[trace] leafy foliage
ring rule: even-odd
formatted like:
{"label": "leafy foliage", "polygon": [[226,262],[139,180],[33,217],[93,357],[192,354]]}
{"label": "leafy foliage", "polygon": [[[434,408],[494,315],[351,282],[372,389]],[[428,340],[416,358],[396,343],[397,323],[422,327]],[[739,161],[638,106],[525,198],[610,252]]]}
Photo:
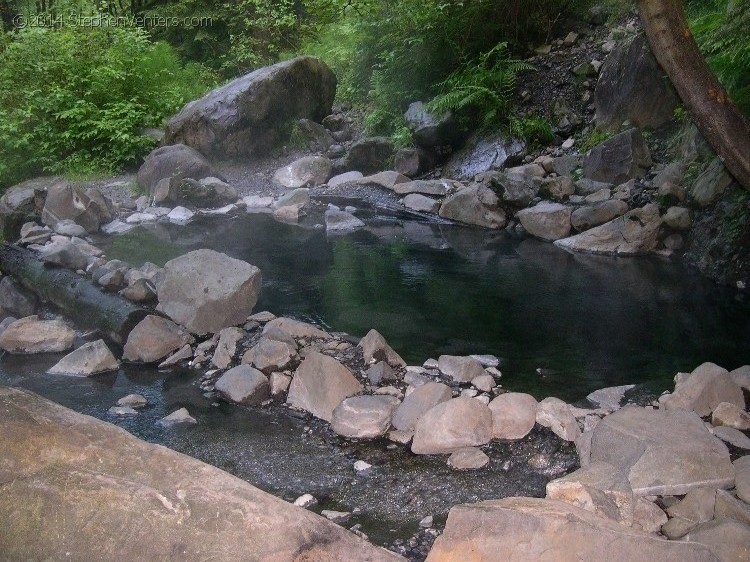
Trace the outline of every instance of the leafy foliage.
{"label": "leafy foliage", "polygon": [[461,113],[471,113],[475,115],[482,128],[487,129],[508,123],[512,107],[512,99],[516,84],[516,79],[519,72],[535,70],[532,65],[510,57],[507,43],[501,42],[487,52],[480,55],[476,61],[465,61],[442,82],[438,85],[441,93],[427,105],[429,111],[440,114],[450,111]]}
{"label": "leafy foliage", "polygon": [[746,113],[750,117],[750,40],[748,40],[748,29],[750,29],[750,0],[734,0],[730,3],[725,0],[701,0],[701,2],[692,1],[688,5],[688,15],[693,33],[708,62],[737,105]]}
{"label": "leafy foliage", "polygon": [[205,70],[194,64],[183,67],[173,49],[164,43],[152,44],[143,30],[112,28],[73,28],[63,29],[31,28],[17,33],[0,55],[0,182],[6,186],[35,174],[71,172],[85,174],[97,171],[113,172],[136,162],[155,145],[155,140],[141,133],[144,128],[158,126],[185,103],[203,93],[208,85]]}

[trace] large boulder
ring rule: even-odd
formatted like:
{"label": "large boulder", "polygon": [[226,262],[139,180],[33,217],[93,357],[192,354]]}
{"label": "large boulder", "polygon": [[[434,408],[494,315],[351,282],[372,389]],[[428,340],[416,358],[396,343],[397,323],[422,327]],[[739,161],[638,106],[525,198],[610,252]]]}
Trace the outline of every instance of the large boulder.
{"label": "large boulder", "polygon": [[367,395],[346,398],[333,410],[331,424],[333,431],[339,435],[350,438],[363,439],[371,439],[379,437],[385,434],[391,425],[391,418],[394,411],[399,405],[399,400],[393,396],[381,395]]}
{"label": "large boulder", "polygon": [[54,229],[58,222],[68,219],[83,227],[88,232],[95,232],[99,230],[100,222],[98,206],[81,190],[65,181],[59,181],[49,187],[42,212],[41,218],[43,223]]}
{"label": "large boulder", "polygon": [[459,397],[436,405],[422,416],[417,423],[411,449],[414,454],[437,454],[450,453],[465,447],[481,446],[489,442],[492,437],[492,414],[488,407],[475,398]]}
{"label": "large boulder", "polygon": [[274,176],[274,180],[286,188],[296,189],[306,187],[314,187],[325,183],[330,178],[333,166],[331,161],[327,158],[322,156],[306,156],[295,161],[277,170]]}
{"label": "large boulder", "polygon": [[629,206],[625,201],[614,199],[602,201],[589,205],[582,206],[574,210],[570,218],[572,226],[576,231],[581,232],[606,223],[624,214],[629,210]]}
{"label": "large boulder", "polygon": [[394,367],[405,367],[406,363],[390,346],[382,335],[372,328],[360,341],[358,345],[362,350],[364,360],[367,364],[380,361],[384,361]]}
{"label": "large boulder", "polygon": [[414,431],[417,423],[424,414],[435,406],[441,403],[446,402],[452,398],[452,390],[446,385],[441,383],[429,382],[417,388],[407,395],[395,411],[392,418],[392,424],[397,430],[404,431]]}
{"label": "large boulder", "polygon": [[358,171],[364,174],[375,174],[384,170],[389,170],[394,148],[392,143],[387,137],[369,137],[361,139],[353,144],[346,155],[336,165],[336,172],[354,171]]}
{"label": "large boulder", "polygon": [[4,388],[0,390],[0,449],[3,453],[0,465],[0,520],[4,521],[0,541],[0,551],[7,560],[113,560],[120,559],[196,561],[210,559],[230,560],[244,557],[255,560],[329,560],[333,562],[375,562],[404,560],[399,556],[379,548],[319,516],[266,493],[224,471],[164,447],[141,441],[122,429],[62,407],[25,391]]}
{"label": "large boulder", "polygon": [[594,147],[584,159],[584,178],[618,185],[626,182],[631,179],[643,177],[651,166],[652,162],[649,150],[639,129],[634,128],[614,136]]}
{"label": "large boulder", "polygon": [[[218,207],[222,205],[234,203],[237,199],[237,193],[235,189],[220,178],[211,176],[200,179],[175,177],[159,181],[152,195],[156,203],[175,204],[197,207]],[[172,215],[176,208],[167,217],[173,222],[180,222]]]}
{"label": "large boulder", "polygon": [[223,158],[252,155],[269,150],[278,140],[284,125],[292,120],[304,118],[320,121],[330,113],[336,89],[336,79],[332,71],[319,59],[309,56],[302,56],[254,71],[212,91],[203,97],[186,105],[168,124],[165,134],[165,141],[171,144],[182,143],[192,147],[207,155],[216,155]]}
{"label": "large boulder", "polygon": [[187,344],[193,342],[193,338],[181,327],[167,319],[159,316],[149,315],[133,328],[128,337],[123,352],[123,360],[146,363],[156,363],[167,357]]}
{"label": "large boulder", "polygon": [[350,370],[333,358],[317,352],[310,352],[305,358],[296,371],[288,392],[287,405],[307,411],[317,417],[331,423],[334,409],[345,399],[362,391],[362,386],[352,374]]}
{"label": "large boulder", "polygon": [[515,139],[509,139],[501,135],[495,135],[487,137],[477,134],[468,140],[463,148],[455,152],[443,167],[443,176],[461,180],[471,180],[478,174],[494,170],[498,170],[509,164],[519,162],[525,153],[525,146],[522,141]]}
{"label": "large boulder", "polygon": [[0,234],[4,240],[14,240],[18,239],[22,226],[27,222],[35,220],[41,215],[48,187],[58,182],[60,178],[38,178],[29,180],[11,187],[7,189],[0,199]]}
{"label": "large boulder", "polygon": [[487,562],[499,560],[574,562],[607,559],[625,562],[640,562],[644,560],[664,560],[686,562],[719,562],[709,549],[700,544],[667,541],[598,516],[579,507],[555,500],[532,498],[507,498],[454,506],[450,511],[444,533],[438,537],[426,562],[444,562],[470,559],[474,562]]}
{"label": "large boulder", "polygon": [[471,225],[494,229],[499,229],[504,227],[506,223],[506,216],[504,211],[499,205],[499,200],[496,194],[489,188],[478,185],[472,185],[459,190],[445,199],[440,207],[439,215],[444,218]]}
{"label": "large boulder", "polygon": [[67,355],[47,371],[50,374],[57,374],[77,376],[89,376],[119,369],[119,363],[114,356],[104,341],[100,339],[96,341],[87,343]]}
{"label": "large boulder", "polygon": [[692,200],[700,207],[707,207],[716,203],[733,182],[734,180],[727,170],[720,158],[716,157],[694,182],[689,189],[689,194]]}
{"label": "large boulder", "polygon": [[592,462],[599,461],[607,462],[627,474],[635,495],[680,495],[699,487],[729,488],[734,484],[734,472],[726,446],[709,432],[696,414],[685,410],[650,410],[632,406],[628,406],[603,419],[592,432],[590,458]]}
{"label": "large boulder", "polygon": [[552,241],[567,237],[570,233],[572,208],[563,204],[546,201],[542,201],[533,207],[527,208],[520,211],[516,215],[522,225],[527,232],[534,236],[545,240]]}
{"label": "large boulder", "polygon": [[702,417],[709,416],[718,405],[724,402],[735,405],[742,411],[746,407],[742,389],[738,386],[730,376],[728,371],[712,363],[704,363],[698,367],[686,378],[682,380],[676,385],[674,393],[665,396],[660,399],[661,406],[668,410],[680,408],[693,411]]}
{"label": "large boulder", "polygon": [[[183,144],[174,144],[157,148],[147,155],[137,174],[137,180],[140,186],[150,195],[156,197],[158,203],[167,200],[173,195],[170,195],[170,185],[184,179],[199,180],[208,177],[220,177],[205,157],[195,149]],[[166,190],[163,194],[157,192]]]}
{"label": "large boulder", "polygon": [[412,135],[414,142],[418,147],[431,148],[450,146],[457,146],[463,139],[463,132],[457,123],[453,113],[449,111],[441,115],[436,115],[429,112],[421,101],[417,101],[410,104],[404,116]]}
{"label": "large boulder", "polygon": [[229,370],[225,373],[216,381],[215,388],[217,392],[228,401],[243,405],[253,406],[261,403],[270,396],[270,387],[269,382],[265,375],[256,369],[247,365],[240,365]]}
{"label": "large boulder", "polygon": [[573,236],[555,241],[555,245],[570,251],[624,256],[646,254],[654,250],[657,244],[660,227],[662,223],[657,204],[648,204],[643,207],[631,210],[624,215],[602,225]]}
{"label": "large boulder", "polygon": [[512,440],[524,438],[532,430],[536,422],[537,410],[537,400],[529,394],[509,392],[500,395],[489,403],[493,421],[493,438]]}
{"label": "large boulder", "polygon": [[226,327],[242,324],[250,314],[257,301],[261,286],[261,272],[257,267],[212,250],[204,249],[190,252],[166,263],[164,267],[163,278],[158,286],[159,310],[193,333],[200,335],[217,332]]}
{"label": "large boulder", "polygon": [[569,405],[560,399],[553,397],[547,397],[537,404],[536,418],[536,422],[544,427],[548,428],[554,433],[562,439],[566,441],[575,441],[581,432],[573,413]]}
{"label": "large boulder", "polygon": [[29,316],[12,322],[0,335],[0,349],[13,354],[53,353],[66,351],[72,348],[75,340],[75,332],[60,320],[41,320],[36,316]]}
{"label": "large boulder", "polygon": [[679,101],[678,97],[668,78],[661,69],[652,54],[644,34],[639,34],[630,40],[617,45],[606,58],[601,68],[595,91],[596,123],[601,130],[617,131],[626,120],[638,128],[656,128],[672,120]]}

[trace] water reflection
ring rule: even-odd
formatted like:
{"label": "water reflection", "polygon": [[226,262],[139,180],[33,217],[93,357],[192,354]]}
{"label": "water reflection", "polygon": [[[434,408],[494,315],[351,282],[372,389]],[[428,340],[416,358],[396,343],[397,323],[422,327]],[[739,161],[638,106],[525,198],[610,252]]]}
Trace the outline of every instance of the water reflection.
{"label": "water reflection", "polygon": [[[328,328],[360,336],[374,326],[412,364],[440,354],[492,353],[504,358],[505,387],[545,396],[553,394],[570,400],[579,398],[601,386],[650,381],[657,391],[669,387],[674,374],[708,359],[731,368],[750,361],[750,307],[728,291],[715,286],[678,265],[652,258],[624,259],[569,254],[552,245],[529,239],[520,241],[504,234],[440,224],[374,218],[362,232],[330,238],[310,220],[306,228],[281,224],[266,215],[250,215],[231,219],[203,219],[185,227],[163,225],[140,228],[113,240],[107,254],[137,264],[147,260],[161,263],[190,249],[210,247],[259,266],[265,283],[258,307],[323,323]],[[536,368],[553,370],[541,378]]]}

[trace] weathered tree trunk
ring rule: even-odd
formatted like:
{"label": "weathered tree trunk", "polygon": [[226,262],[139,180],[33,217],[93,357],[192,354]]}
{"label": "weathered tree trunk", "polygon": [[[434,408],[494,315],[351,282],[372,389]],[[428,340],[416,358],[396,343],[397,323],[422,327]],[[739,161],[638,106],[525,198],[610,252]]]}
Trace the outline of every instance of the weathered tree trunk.
{"label": "weathered tree trunk", "polygon": [[67,269],[47,266],[30,251],[4,242],[0,247],[0,269],[5,274],[13,276],[27,288],[35,293],[41,298],[57,306],[63,313],[81,326],[98,329],[108,338],[117,343],[122,344],[134,326],[150,313],[146,310],[117,295],[104,293],[91,281]]}
{"label": "weathered tree trunk", "polygon": [[681,98],[687,106],[699,129],[723,161],[727,169],[745,188],[750,189],[750,124],[733,102],[712,71],[698,48],[688,25],[681,0],[637,0],[637,4],[648,39],[655,56],[668,75]]}

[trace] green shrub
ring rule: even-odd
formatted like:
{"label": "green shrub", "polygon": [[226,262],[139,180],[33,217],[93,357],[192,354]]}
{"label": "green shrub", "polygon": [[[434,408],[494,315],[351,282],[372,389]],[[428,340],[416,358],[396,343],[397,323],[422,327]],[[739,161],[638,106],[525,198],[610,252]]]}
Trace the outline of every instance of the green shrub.
{"label": "green shrub", "polygon": [[43,173],[64,173],[87,174],[99,172],[114,172],[139,161],[155,144],[155,140],[140,133],[143,128],[159,126],[182,105],[206,91],[209,77],[201,67],[195,64],[182,67],[173,49],[167,45],[150,43],[145,32],[131,28],[77,28],[62,29],[31,28],[17,33],[0,56],[0,187]]}
{"label": "green shrub", "polygon": [[440,92],[427,106],[428,111],[440,114],[450,111],[471,115],[484,130],[507,124],[511,118],[512,104],[518,72],[534,70],[533,66],[509,56],[507,43],[499,43],[487,52],[480,55],[477,60],[465,62],[438,85]]}

